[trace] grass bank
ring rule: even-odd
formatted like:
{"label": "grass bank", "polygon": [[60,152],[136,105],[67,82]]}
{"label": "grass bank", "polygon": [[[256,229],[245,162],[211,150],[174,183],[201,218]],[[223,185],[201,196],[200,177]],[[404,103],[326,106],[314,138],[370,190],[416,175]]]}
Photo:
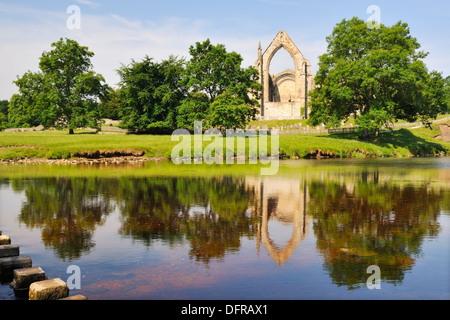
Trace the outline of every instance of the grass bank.
{"label": "grass bank", "polygon": [[[172,148],[179,143],[171,140],[171,136],[112,134],[94,134],[80,131],[73,135],[69,135],[66,131],[50,131],[34,132],[0,133],[0,159],[22,159],[29,158],[52,159],[67,159],[77,157],[88,157],[92,158],[118,156],[138,156],[162,158],[170,158]],[[435,124],[431,130],[426,128],[404,129],[382,133],[376,141],[359,141],[354,133],[343,133],[316,135],[280,135],[280,154],[285,158],[310,158],[319,156],[326,157],[401,157],[450,153],[450,143],[434,138],[440,134],[440,128]],[[204,142],[205,147],[211,142]]]}

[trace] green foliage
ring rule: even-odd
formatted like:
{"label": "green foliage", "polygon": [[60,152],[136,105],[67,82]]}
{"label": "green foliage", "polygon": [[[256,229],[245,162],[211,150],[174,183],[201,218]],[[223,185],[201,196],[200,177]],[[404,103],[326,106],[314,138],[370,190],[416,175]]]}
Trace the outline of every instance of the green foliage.
{"label": "green foliage", "polygon": [[[180,84],[189,91],[190,95],[180,108],[180,113],[177,119],[179,127],[192,128],[194,120],[204,120],[204,123],[214,126],[238,127],[246,124],[244,123],[253,118],[259,105],[257,100],[262,86],[258,82],[258,72],[254,67],[241,68],[242,58],[237,52],[228,52],[223,44],[212,45],[209,39],[202,43],[198,42],[189,48],[191,59],[187,62],[184,74]],[[233,99],[224,99],[219,103],[214,104],[215,100],[226,92],[240,100],[238,105]],[[226,108],[236,113],[227,117],[223,114]],[[242,113],[253,115],[253,117],[245,117],[246,121],[242,121]],[[233,105],[225,106],[223,102],[231,102]],[[209,103],[209,113],[206,112],[206,103]],[[237,112],[236,106],[241,105],[241,111]],[[243,104],[248,105],[244,109]],[[213,109],[220,106],[218,110]],[[189,112],[193,111],[194,115]]]}
{"label": "green foliage", "polygon": [[367,134],[373,134],[378,135],[378,130],[386,124],[390,123],[391,119],[387,111],[382,109],[370,109],[370,110],[358,117],[356,119],[355,123],[361,128],[365,129]]}
{"label": "green foliage", "polygon": [[167,60],[157,63],[151,58],[147,56],[140,62],[133,61],[128,65],[123,65],[118,71],[121,78],[120,86],[121,84],[120,98],[123,102],[123,111],[122,126],[132,132],[143,133],[169,133],[176,128],[176,110],[185,95],[184,90],[178,85],[183,71],[184,61],[172,56]]}
{"label": "green foliage", "polygon": [[100,128],[101,115],[98,106],[98,98],[102,96],[105,92],[107,87],[103,84],[104,80],[103,76],[92,71],[92,65],[90,60],[94,54],[87,47],[81,46],[74,40],[66,39],[60,39],[60,41],[52,44],[53,50],[49,52],[44,52],[40,60],[40,68],[44,74],[45,80],[49,82],[53,90],[51,98],[49,97],[54,106],[51,111],[51,117],[52,121],[56,127],[69,128],[71,134],[76,127],[87,127]]}
{"label": "green foliage", "polygon": [[120,120],[122,117],[122,104],[123,102],[120,96],[120,89],[114,89],[109,86],[105,94],[101,99],[100,106],[102,118],[105,118],[115,120]]}
{"label": "green foliage", "polygon": [[177,126],[180,128],[184,128],[193,131],[194,129],[194,121],[203,121],[203,126],[209,126],[209,100],[206,94],[193,92],[188,95],[181,103],[177,111]]}
{"label": "green foliage", "polygon": [[234,52],[228,53],[223,44],[213,45],[208,38],[204,43],[197,42],[195,46],[191,46],[189,50],[192,59],[186,64],[185,75],[182,82],[188,89],[194,92],[203,92],[209,97],[210,101],[214,101],[215,97],[225,91],[231,82],[236,79],[240,71],[240,66],[242,59],[240,55]]}
{"label": "green foliage", "polygon": [[34,121],[30,117],[30,113],[29,113],[25,104],[25,100],[23,96],[19,94],[14,94],[11,98],[8,107],[8,127],[30,127],[29,123],[31,123]]}
{"label": "green foliage", "polygon": [[[40,124],[46,125],[47,120],[49,117],[54,106],[48,98],[53,93],[46,80],[42,72],[38,72],[34,73],[28,70],[23,76],[18,78],[14,83],[18,86],[19,94],[14,94],[10,101],[8,118],[10,127],[32,127],[37,126]],[[47,108],[47,112],[43,109]]]}
{"label": "green foliage", "polygon": [[9,106],[9,120],[10,126],[35,126],[41,124],[45,127],[69,128],[71,134],[75,128],[88,126],[99,129],[101,116],[98,106],[98,98],[103,96],[106,89],[103,77],[90,70],[92,66],[90,59],[94,56],[86,47],[80,46],[76,41],[68,39],[61,39],[50,46],[54,49],[41,55],[39,66],[41,71],[36,73],[28,72],[14,82],[19,88],[19,95],[13,96]]}
{"label": "green foliage", "polygon": [[247,105],[244,100],[229,92],[225,91],[224,93],[220,94],[210,106],[210,124],[214,127],[223,127],[231,129],[242,128],[251,120],[255,118],[256,110]]}
{"label": "green foliage", "polygon": [[441,74],[433,71],[429,73],[422,59],[428,55],[418,50],[420,46],[416,39],[411,36],[407,24],[399,22],[391,27],[381,25],[380,28],[369,29],[364,21],[357,18],[349,20],[342,20],[334,29],[331,35],[327,37],[328,47],[327,52],[319,57],[319,70],[315,78],[317,88],[311,92],[311,104],[312,108],[311,117],[314,125],[325,123],[329,126],[333,126],[353,115],[361,118],[357,123],[361,126],[365,133],[377,133],[382,126],[387,126],[399,120],[414,121],[419,120],[426,124],[444,110],[444,83]]}
{"label": "green foliage", "polygon": [[[147,157],[161,157],[170,158],[172,150],[179,142],[171,141],[171,135],[132,135],[128,134],[98,135],[77,131],[84,134],[67,135],[63,132],[54,130],[39,132],[0,133],[0,159],[41,158],[60,158],[73,157],[79,154],[97,154],[101,152],[116,153],[129,153],[143,151]],[[287,158],[305,158],[316,150],[320,150],[334,156],[347,157],[353,157],[359,155],[363,157],[405,157],[413,155],[425,155],[445,153],[450,153],[450,142],[433,139],[436,135],[440,134],[439,126],[433,125],[434,131],[424,127],[417,129],[402,129],[383,134],[375,141],[359,141],[355,133],[349,133],[314,135],[296,134],[280,135],[279,139],[281,156]],[[207,147],[211,143],[204,140],[203,147]]]}
{"label": "green foliage", "polygon": [[9,104],[8,100],[0,100],[0,131],[4,130],[8,125],[8,104]]}
{"label": "green foliage", "polygon": [[450,76],[447,76],[445,79],[445,94],[446,104],[446,108],[445,112],[450,112]]}

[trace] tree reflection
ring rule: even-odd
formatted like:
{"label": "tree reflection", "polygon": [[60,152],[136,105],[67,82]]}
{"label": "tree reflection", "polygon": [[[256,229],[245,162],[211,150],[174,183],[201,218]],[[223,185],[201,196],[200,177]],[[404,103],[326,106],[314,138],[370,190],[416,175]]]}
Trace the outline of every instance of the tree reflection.
{"label": "tree reflection", "polygon": [[105,188],[108,184],[104,179],[86,178],[46,178],[33,180],[16,179],[12,181],[15,190],[21,189],[25,190],[26,200],[22,207],[19,221],[30,228],[42,228],[42,240],[45,245],[54,249],[58,257],[64,260],[72,260],[80,257],[83,253],[87,253],[94,245],[92,237],[96,227],[104,223],[106,215],[111,212],[112,206]]}
{"label": "tree reflection", "polygon": [[135,179],[123,181],[128,187],[120,187],[121,192],[119,205],[122,215],[122,225],[120,233],[142,241],[147,245],[151,245],[154,240],[163,240],[170,244],[188,240],[191,246],[190,256],[198,261],[207,263],[213,258],[223,258],[226,253],[237,250],[240,246],[240,238],[245,235],[252,236],[256,217],[246,214],[252,194],[246,188],[243,179],[235,179],[228,177],[218,177],[216,178],[151,178]]}
{"label": "tree reflection", "polygon": [[413,266],[417,257],[421,255],[421,245],[426,236],[435,237],[439,230],[437,218],[440,213],[443,194],[439,189],[431,188],[425,184],[420,186],[407,185],[402,186],[387,182],[378,183],[378,172],[374,172],[372,181],[367,182],[367,173],[363,174],[360,181],[356,181],[352,183],[326,182],[313,181],[309,186],[310,196],[309,213],[313,215],[314,221],[313,227],[317,238],[317,247],[322,253],[325,260],[324,266],[335,284],[353,289],[365,284],[369,275],[366,272],[368,266],[375,265],[380,266],[382,279],[392,283],[399,283],[403,280],[405,272]]}
{"label": "tree reflection", "polygon": [[[438,217],[442,209],[449,208],[449,189],[420,182],[402,184],[394,182],[399,173],[382,174],[376,170],[359,172],[340,172],[334,166],[331,173],[311,170],[301,176],[272,177],[228,176],[160,177],[156,176],[107,178],[103,177],[45,178],[14,178],[10,180],[12,190],[24,190],[26,198],[18,219],[28,227],[41,229],[44,244],[53,249],[61,259],[76,259],[89,252],[94,245],[93,236],[96,228],[104,223],[108,215],[117,208],[121,225],[118,233],[150,247],[159,243],[172,247],[181,244],[189,245],[189,258],[207,264],[214,259],[219,260],[240,249],[243,237],[256,238],[257,250],[262,244],[274,261],[281,265],[289,259],[308,233],[311,219],[318,249],[323,255],[325,268],[334,283],[353,289],[364,285],[368,277],[367,266],[379,265],[383,280],[394,283],[401,283],[406,272],[411,269],[420,255],[424,237],[436,237],[439,231]],[[272,219],[278,219],[294,226],[292,236],[286,244],[278,245],[270,236],[268,221]]]}
{"label": "tree reflection", "polygon": [[14,191],[25,190],[26,200],[22,207],[19,221],[30,228],[40,228],[42,232],[42,239],[45,245],[54,249],[60,259],[75,259],[88,252],[94,246],[93,235],[96,227],[103,224],[108,214],[117,206],[120,212],[121,226],[119,234],[132,238],[150,246],[156,241],[163,241],[171,246],[177,243],[190,242],[190,258],[207,263],[212,259],[222,259],[226,253],[239,250],[241,236],[252,236],[257,217],[248,213],[249,202],[253,193],[245,187],[245,180],[219,176],[214,178],[179,178],[157,177],[135,178],[124,177],[116,179],[98,178],[48,178],[28,180],[15,178],[12,182]]}

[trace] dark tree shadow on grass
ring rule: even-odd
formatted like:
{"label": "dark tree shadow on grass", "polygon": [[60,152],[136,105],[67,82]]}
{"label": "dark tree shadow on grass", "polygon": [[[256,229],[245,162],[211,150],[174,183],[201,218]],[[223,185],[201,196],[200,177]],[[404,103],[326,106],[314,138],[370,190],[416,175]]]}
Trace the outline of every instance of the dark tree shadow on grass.
{"label": "dark tree shadow on grass", "polygon": [[388,148],[405,148],[413,155],[423,155],[438,154],[446,151],[445,147],[438,143],[426,140],[413,134],[412,132],[406,129],[401,129],[393,131],[380,133],[379,137],[375,138],[372,140],[365,140],[359,139],[359,135],[357,132],[349,133],[333,133],[329,134],[328,138],[357,140],[359,141],[373,144],[377,146]]}

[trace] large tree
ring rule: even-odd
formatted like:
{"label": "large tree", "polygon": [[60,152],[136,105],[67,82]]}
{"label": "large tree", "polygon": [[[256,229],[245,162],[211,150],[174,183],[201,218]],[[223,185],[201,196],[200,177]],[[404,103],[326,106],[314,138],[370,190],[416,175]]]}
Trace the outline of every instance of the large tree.
{"label": "large tree", "polygon": [[55,126],[68,127],[71,134],[75,128],[89,126],[94,128],[99,127],[101,119],[101,114],[98,106],[99,98],[104,94],[107,87],[104,83],[103,76],[92,71],[92,67],[91,58],[95,55],[87,47],[79,45],[76,41],[68,39],[61,39],[57,42],[52,44],[53,50],[43,53],[39,65],[45,77],[45,81],[49,81],[53,91],[53,95],[51,99],[56,108]]}
{"label": "large tree", "polygon": [[75,40],[62,39],[52,44],[52,51],[42,53],[39,64],[40,72],[27,72],[15,82],[19,89],[19,95],[11,99],[10,106],[11,122],[18,124],[34,125],[41,124],[47,127],[68,128],[71,135],[75,128],[88,126],[96,128],[100,127],[101,115],[98,105],[99,98],[103,96],[107,87],[104,83],[103,76],[92,71],[91,59],[94,55],[87,47],[79,45]]}
{"label": "large tree", "polygon": [[450,76],[447,76],[445,79],[445,89],[446,101],[447,105],[446,108],[446,112],[450,112]]}
{"label": "large tree", "polygon": [[41,124],[47,127],[52,126],[58,117],[57,109],[51,98],[54,96],[53,88],[50,86],[50,82],[45,80],[45,75],[41,72],[33,72],[29,71],[13,82],[18,86],[19,93],[12,96],[9,103],[8,118],[9,126],[17,128],[20,127],[33,127]]}
{"label": "large tree", "polygon": [[240,98],[235,94],[225,91],[224,93],[220,94],[210,106],[210,115],[209,113],[210,125],[213,127],[222,127],[230,129],[234,129],[243,128],[256,115],[256,110],[248,106],[243,99]]}
{"label": "large tree", "polygon": [[[259,105],[257,100],[262,86],[258,82],[258,73],[256,69],[252,67],[245,68],[241,67],[243,59],[240,54],[234,52],[228,52],[223,44],[212,45],[209,39],[208,39],[202,43],[198,42],[189,49],[191,59],[187,62],[183,78],[180,84],[186,88],[190,94],[189,101],[181,109],[178,117],[179,121],[179,125],[183,125],[187,122],[192,125],[192,120],[206,120],[208,123],[210,115],[215,113],[213,104],[218,96],[228,92],[227,100],[238,99],[231,104],[235,105],[238,104],[248,109],[245,113],[250,114],[254,116]],[[196,98],[201,106],[205,106],[205,99],[208,101],[210,110],[195,110],[194,106]],[[197,115],[197,119],[193,119],[193,107]],[[228,126],[229,123],[216,123],[216,125]],[[251,116],[247,121],[253,117]]]}
{"label": "large tree", "polygon": [[390,27],[381,24],[379,28],[369,29],[365,21],[356,18],[344,20],[337,24],[332,33],[327,39],[328,51],[319,58],[319,70],[315,78],[317,88],[311,92],[311,119],[314,125],[325,123],[331,127],[352,116],[356,116],[356,124],[362,128],[363,136],[376,135],[383,126],[389,127],[398,120],[417,121],[427,123],[445,109],[444,96],[444,84],[441,74],[434,71],[429,72],[423,60],[428,54],[418,50],[420,46],[417,40],[411,36],[408,24],[400,22]]}
{"label": "large tree", "polygon": [[109,86],[105,95],[101,99],[100,105],[101,113],[102,117],[114,120],[119,120],[123,117],[122,110],[123,102],[120,96],[120,89],[116,89]]}
{"label": "large tree", "polygon": [[179,86],[178,82],[180,81],[184,65],[184,60],[171,55],[168,59],[161,62],[154,62],[152,58],[146,56],[142,61],[138,62],[133,60],[129,65],[123,65],[118,71],[121,79],[120,86],[120,99],[122,99],[122,109],[123,115],[122,122],[122,126],[132,132],[141,133],[171,133],[176,127],[176,111],[178,106],[185,95],[183,88]]}
{"label": "large tree", "polygon": [[8,100],[0,100],[0,131],[4,130],[7,127],[8,123],[8,104],[9,104]]}

